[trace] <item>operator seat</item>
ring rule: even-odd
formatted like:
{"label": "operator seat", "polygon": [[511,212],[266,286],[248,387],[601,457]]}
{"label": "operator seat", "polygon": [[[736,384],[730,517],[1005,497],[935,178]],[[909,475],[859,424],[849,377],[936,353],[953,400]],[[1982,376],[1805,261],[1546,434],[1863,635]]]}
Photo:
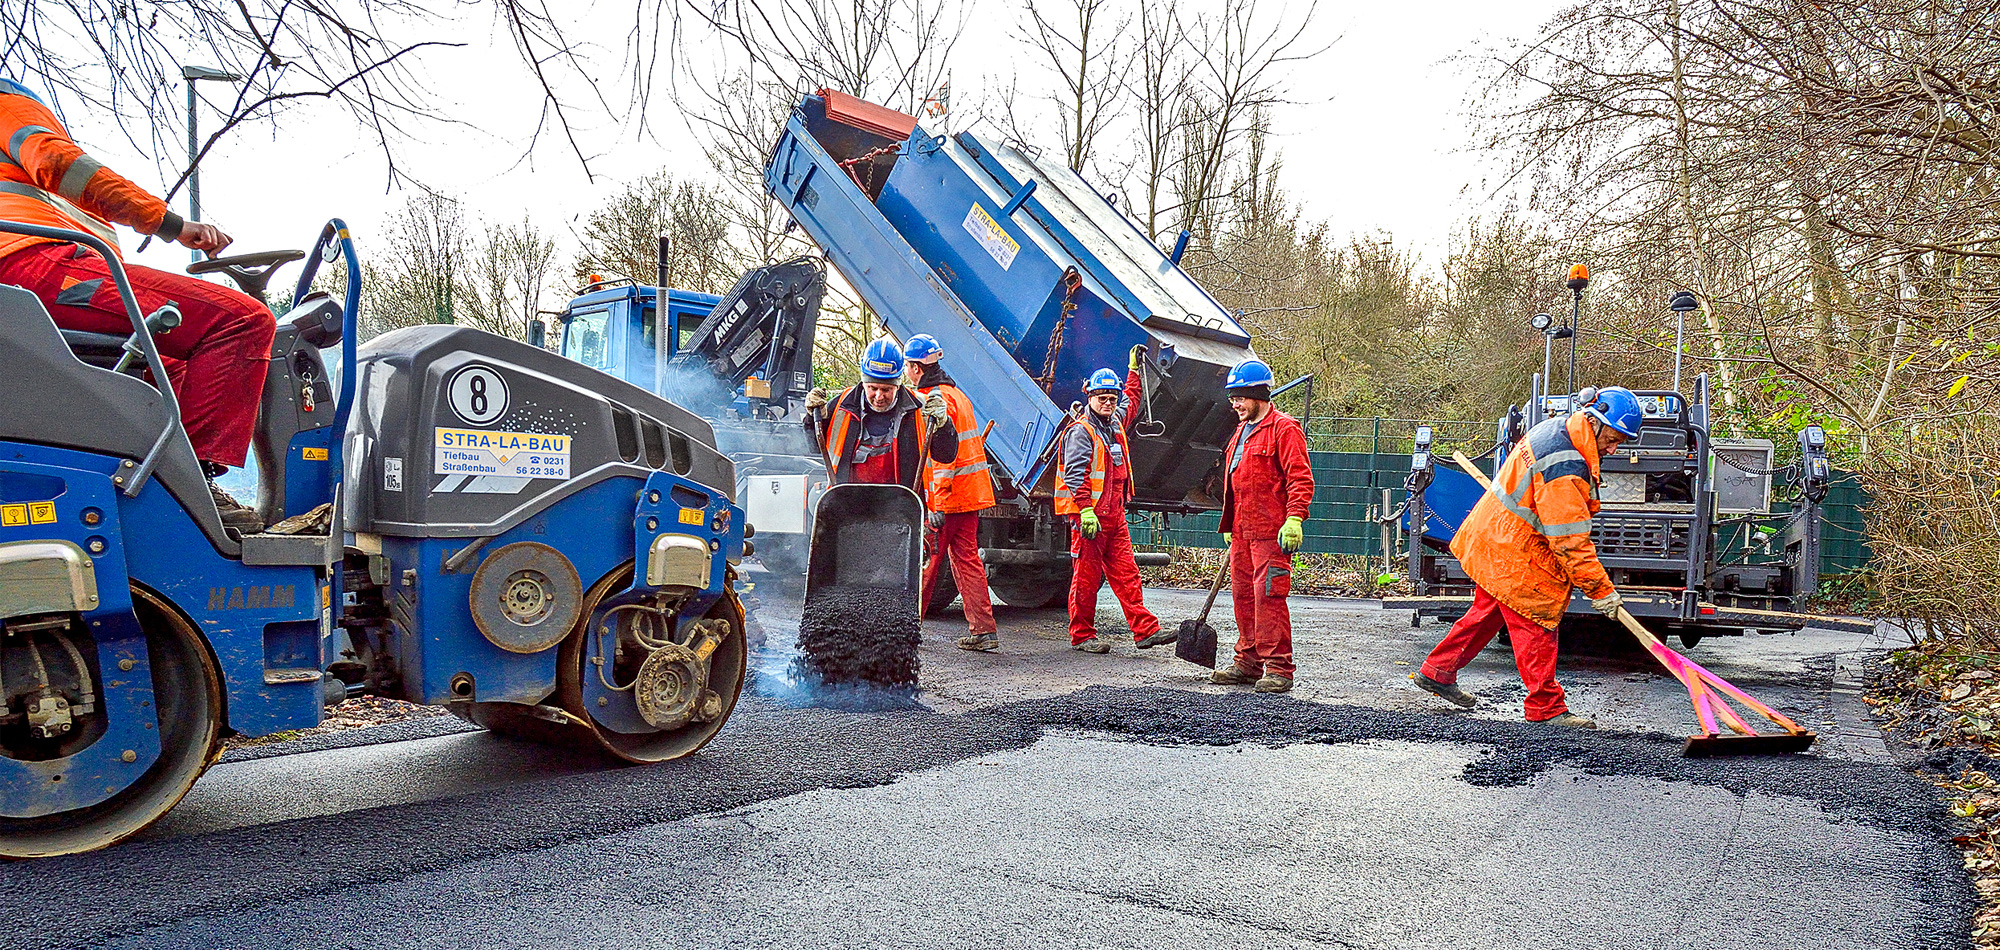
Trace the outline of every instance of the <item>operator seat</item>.
{"label": "operator seat", "polygon": [[[53,446],[143,461],[169,420],[161,391],[139,379],[85,363],[72,350],[37,296],[23,289],[0,284],[0,439]],[[212,545],[225,557],[240,557],[240,544],[225,531],[208,489],[207,480],[183,428],[176,427],[166,444],[153,477],[187,510]]]}

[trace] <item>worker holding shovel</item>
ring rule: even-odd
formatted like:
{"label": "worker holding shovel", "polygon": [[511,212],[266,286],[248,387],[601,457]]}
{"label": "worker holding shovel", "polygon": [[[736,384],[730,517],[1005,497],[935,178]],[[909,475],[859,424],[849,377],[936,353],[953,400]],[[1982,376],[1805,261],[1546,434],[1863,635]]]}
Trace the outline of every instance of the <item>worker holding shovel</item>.
{"label": "worker holding shovel", "polygon": [[904,357],[911,388],[927,403],[935,396],[947,403],[948,426],[957,433],[956,456],[947,464],[927,460],[924,466],[924,492],[927,511],[928,557],[924,568],[921,601],[928,608],[941,571],[949,571],[963,601],[970,633],[956,642],[961,649],[990,652],[998,649],[997,626],[990,600],[987,577],[978,546],[979,512],[994,507],[996,498],[983,441],[970,400],[942,366],[943,348],[930,334],[916,334],[905,344]]}
{"label": "worker holding shovel", "polygon": [[1174,631],[1163,631],[1155,615],[1144,606],[1141,582],[1124,507],[1133,493],[1128,429],[1138,417],[1141,385],[1138,364],[1144,353],[1143,345],[1132,350],[1130,370],[1122,383],[1113,369],[1098,369],[1085,383],[1086,404],[1062,433],[1054,503],[1057,514],[1072,518],[1072,578],[1069,600],[1071,648],[1094,654],[1109,653],[1109,644],[1097,636],[1095,621],[1098,591],[1108,579],[1138,647],[1146,648],[1174,642]]}
{"label": "worker holding shovel", "polygon": [[1211,673],[1211,682],[1227,685],[1253,684],[1256,692],[1281,693],[1292,689],[1294,673],[1291,625],[1287,599],[1290,590],[1292,555],[1303,543],[1303,526],[1315,489],[1303,428],[1297,420],[1271,405],[1272,370],[1263,361],[1252,358],[1235,365],[1226,378],[1228,401],[1240,424],[1226,447],[1223,508],[1219,527],[1228,546],[1232,599],[1239,635],[1233,664]]}
{"label": "worker holding shovel", "polygon": [[1558,627],[1574,589],[1581,589],[1599,612],[1616,619],[1623,602],[1599,560],[1590,535],[1597,499],[1600,460],[1639,434],[1643,416],[1637,397],[1624,387],[1606,387],[1581,410],[1539,423],[1512,448],[1496,477],[1452,539],[1452,551],[1476,585],[1474,603],[1410,678],[1417,686],[1463,707],[1475,706],[1478,700],[1456,687],[1456,676],[1504,627],[1509,633],[1518,671],[1529,692],[1524,708],[1527,720],[1594,729],[1595,721],[1570,712],[1556,677]]}

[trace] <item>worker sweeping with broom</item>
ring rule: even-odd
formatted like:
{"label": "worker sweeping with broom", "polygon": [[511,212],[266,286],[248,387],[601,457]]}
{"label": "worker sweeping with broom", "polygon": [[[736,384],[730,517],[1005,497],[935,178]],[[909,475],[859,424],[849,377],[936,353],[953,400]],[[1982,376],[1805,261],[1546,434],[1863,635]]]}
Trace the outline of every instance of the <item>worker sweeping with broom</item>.
{"label": "worker sweeping with broom", "polygon": [[1557,630],[1574,588],[1582,590],[1599,612],[1616,620],[1623,602],[1599,560],[1589,534],[1598,508],[1597,491],[1601,459],[1640,434],[1643,415],[1637,397],[1628,389],[1613,386],[1601,390],[1583,409],[1539,423],[1513,447],[1495,478],[1454,536],[1451,549],[1477,587],[1473,604],[1410,678],[1417,686],[1458,705],[1472,708],[1478,700],[1456,686],[1457,674],[1504,628],[1509,632],[1518,672],[1529,691],[1524,710],[1528,721],[1595,729],[1595,721],[1568,710],[1562,687],[1556,682]]}

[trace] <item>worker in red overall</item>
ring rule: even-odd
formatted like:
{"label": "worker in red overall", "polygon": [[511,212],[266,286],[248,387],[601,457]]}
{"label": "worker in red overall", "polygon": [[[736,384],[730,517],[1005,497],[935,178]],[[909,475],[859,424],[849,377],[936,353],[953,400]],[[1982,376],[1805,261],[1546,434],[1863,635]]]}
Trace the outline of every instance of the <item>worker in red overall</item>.
{"label": "worker in red overall", "polygon": [[1579,728],[1595,728],[1595,721],[1569,711],[1564,691],[1555,678],[1558,656],[1558,629],[1575,590],[1580,590],[1605,617],[1616,618],[1623,602],[1596,553],[1591,537],[1601,459],[1640,434],[1644,415],[1635,393],[1616,386],[1603,389],[1579,411],[1542,421],[1514,445],[1490,485],[1454,535],[1450,548],[1475,585],[1474,602],[1410,678],[1417,686],[1458,705],[1472,708],[1478,700],[1456,686],[1457,674],[1505,627],[1519,674],[1529,692],[1523,707],[1527,720]]}
{"label": "worker in red overall", "polygon": [[[157,348],[169,361],[170,379],[193,450],[211,479],[245,463],[268,365],[276,322],[266,305],[236,290],[191,277],[128,264],[124,268],[142,313],[173,303],[182,315],[179,327],[155,337]],[[119,251],[114,223],[200,251],[219,252],[233,239],[212,225],[182,220],[160,200],[94,159],[76,144],[50,109],[25,86],[0,78],[0,219],[88,233]],[[0,283],[16,285],[39,296],[59,328],[128,337],[134,330],[105,260],[90,247],[48,238],[0,232]],[[262,529],[255,511],[210,483],[213,500],[226,525],[247,532]]]}
{"label": "worker in red overall", "polygon": [[922,400],[900,383],[903,362],[900,348],[892,341],[880,338],[870,343],[859,362],[863,382],[843,391],[832,401],[823,387],[808,392],[803,421],[826,463],[830,484],[900,484],[920,494],[923,458],[947,464],[956,455],[957,433],[950,429],[948,407],[941,394]]}
{"label": "worker in red overall", "polygon": [[996,651],[999,645],[985,569],[979,551],[979,512],[994,507],[996,499],[982,437],[971,402],[941,365],[943,348],[931,334],[911,336],[903,352],[911,388],[927,402],[935,396],[946,401],[950,428],[956,435],[956,456],[948,463],[925,462],[924,477],[928,540],[921,601],[927,609],[941,572],[949,569],[962,600],[970,633],[956,642],[961,649],[980,651]]}
{"label": "worker in red overall", "polygon": [[1229,403],[1240,421],[1224,455],[1227,470],[1219,528],[1228,547],[1232,600],[1239,635],[1233,664],[1211,673],[1211,682],[1228,685],[1253,684],[1258,693],[1282,693],[1291,690],[1295,671],[1288,600],[1293,553],[1299,549],[1315,488],[1302,424],[1271,405],[1272,370],[1254,357],[1236,365],[1225,380]]}
{"label": "worker in red overall", "polygon": [[1127,431],[1139,414],[1140,380],[1136,364],[1144,356],[1144,346],[1133,348],[1133,365],[1122,385],[1113,369],[1095,371],[1086,383],[1086,406],[1062,432],[1054,511],[1072,518],[1072,576],[1069,600],[1071,648],[1094,654],[1109,653],[1109,644],[1097,636],[1094,624],[1099,589],[1107,579],[1124,613],[1136,645],[1144,649],[1174,641],[1177,631],[1164,631],[1156,617],[1145,606],[1124,506],[1132,493],[1131,459]]}

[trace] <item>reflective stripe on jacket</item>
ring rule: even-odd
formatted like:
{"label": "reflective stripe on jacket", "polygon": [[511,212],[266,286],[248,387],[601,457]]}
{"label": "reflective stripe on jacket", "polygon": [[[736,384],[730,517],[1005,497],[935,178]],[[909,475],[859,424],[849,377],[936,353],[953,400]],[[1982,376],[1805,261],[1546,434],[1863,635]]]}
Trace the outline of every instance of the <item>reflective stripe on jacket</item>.
{"label": "reflective stripe on jacket", "polygon": [[1126,482],[1123,495],[1129,500],[1133,494],[1133,462],[1126,430],[1137,417],[1140,408],[1141,384],[1138,372],[1128,372],[1124,392],[1108,423],[1098,424],[1087,405],[1080,408],[1065,429],[1058,434],[1059,454],[1055,471],[1056,481],[1054,507],[1058,515],[1079,514],[1087,502],[1092,509],[1102,497],[1111,465],[1105,432],[1112,433],[1123,457]]}
{"label": "reflective stripe on jacket", "polygon": [[924,467],[924,482],[927,487],[926,499],[929,510],[942,513],[959,513],[980,511],[996,505],[995,493],[976,417],[969,398],[955,385],[941,382],[938,386],[915,389],[917,396],[924,400],[934,391],[940,391],[947,403],[951,427],[957,435],[956,456],[950,463],[942,464],[926,460]]}
{"label": "reflective stripe on jacket", "polygon": [[1588,416],[1578,413],[1545,421],[1529,431],[1510,453],[1493,482],[1456,533],[1450,548],[1474,582],[1509,608],[1550,630],[1558,626],[1575,587],[1594,600],[1614,590],[1589,536],[1598,508],[1599,454]]}
{"label": "reflective stripe on jacket", "polygon": [[[112,224],[121,224],[168,241],[179,237],[183,220],[167,209],[165,203],[95,160],[74,143],[55,114],[33,97],[0,87],[0,219],[87,232],[106,242],[116,253],[118,244]],[[0,256],[54,239],[0,232]]]}
{"label": "reflective stripe on jacket", "polygon": [[[865,391],[858,385],[847,389],[827,405],[827,415],[806,414],[804,421],[809,433],[817,443],[828,470],[830,484],[843,484],[853,481],[852,456],[863,429],[859,419],[865,408]],[[921,493],[919,460],[927,457],[934,462],[948,462],[956,453],[957,433],[946,426],[932,437],[923,423],[920,401],[905,387],[899,387],[896,406],[889,411],[900,414],[894,444],[898,476],[897,483]]]}

